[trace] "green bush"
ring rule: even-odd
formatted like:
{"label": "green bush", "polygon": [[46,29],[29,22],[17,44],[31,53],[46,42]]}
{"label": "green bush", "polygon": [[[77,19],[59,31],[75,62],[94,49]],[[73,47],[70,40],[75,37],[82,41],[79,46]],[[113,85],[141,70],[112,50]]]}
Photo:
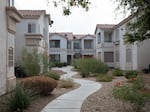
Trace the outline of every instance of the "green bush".
{"label": "green bush", "polygon": [[78,69],[79,69],[80,73],[82,76],[83,77],[91,76],[89,75],[92,73],[107,73],[108,71],[108,66],[102,62],[98,60],[90,58],[91,59],[79,59],[74,61],[73,66]]}
{"label": "green bush", "polygon": [[22,68],[24,69],[26,75],[28,76],[32,76],[39,75],[40,71],[40,67],[39,62],[40,62],[39,57],[39,53],[38,55],[37,51],[33,50],[33,53],[30,53],[25,50],[24,50],[22,55],[22,59],[20,63]]}
{"label": "green bush", "polygon": [[29,89],[30,89],[37,92],[38,94],[43,95],[47,95],[53,91],[57,86],[57,81],[51,78],[43,76],[32,76],[34,77],[29,77],[22,80],[21,83],[22,84],[24,88]]}
{"label": "green bush", "polygon": [[72,88],[74,86],[74,82],[73,79],[69,78],[67,79],[61,79],[59,85],[60,88]]}
{"label": "green bush", "polygon": [[59,80],[60,79],[60,75],[54,72],[50,72],[46,74],[46,76],[52,78],[56,80]]}
{"label": "green bush", "polygon": [[127,71],[125,72],[125,76],[127,79],[136,78],[138,74],[138,72],[133,70],[129,71]]}
{"label": "green bush", "polygon": [[132,87],[135,89],[140,89],[140,91],[143,87],[144,88],[143,78],[141,77],[137,77],[132,83]]}
{"label": "green bush", "polygon": [[63,67],[64,65],[64,63],[60,62],[54,62],[56,67]]}
{"label": "green bush", "polygon": [[124,75],[122,70],[118,69],[114,69],[112,73],[114,76],[123,76]]}
{"label": "green bush", "polygon": [[27,91],[21,87],[22,86],[17,85],[15,90],[13,91],[11,95],[8,99],[8,106],[11,112],[23,112],[23,109],[27,108],[30,104],[31,100],[31,94],[28,93],[31,93]]}
{"label": "green bush", "polygon": [[129,85],[122,85],[124,86],[116,87],[113,89],[113,93],[114,97],[122,100],[129,101],[132,103],[134,103],[139,106],[143,106],[144,104],[144,98],[140,91],[141,90],[136,89]]}
{"label": "green bush", "polygon": [[51,61],[49,61],[49,69],[52,69],[50,68],[55,67],[55,63]]}
{"label": "green bush", "polygon": [[67,66],[67,63],[65,62],[64,61],[63,66]]}
{"label": "green bush", "polygon": [[134,80],[132,84],[128,84],[120,85],[120,82],[118,86],[114,87],[113,91],[112,92],[114,97],[122,100],[129,101],[130,101],[130,102],[135,104],[135,109],[140,110],[141,110],[141,107],[143,107],[146,101],[146,100],[150,98],[150,94],[148,93],[143,93],[142,90],[144,87],[143,81],[142,78],[138,78],[134,79]]}
{"label": "green bush", "polygon": [[33,49],[33,50],[32,52],[28,52],[25,48],[22,52],[22,56],[20,62],[17,62],[18,66],[19,64],[21,69],[22,68],[27,76],[32,76],[39,75],[42,71],[42,73],[46,73],[48,70],[48,68],[52,68],[51,67],[48,61],[48,55],[47,57],[46,53],[41,54],[37,52],[37,49]]}
{"label": "green bush", "polygon": [[78,65],[77,67],[78,63],[78,60],[76,59],[77,60],[73,60],[71,64],[75,69],[78,69]]}
{"label": "green bush", "polygon": [[109,75],[103,74],[101,74],[97,76],[96,79],[97,81],[108,82],[112,81],[112,79],[113,77]]}

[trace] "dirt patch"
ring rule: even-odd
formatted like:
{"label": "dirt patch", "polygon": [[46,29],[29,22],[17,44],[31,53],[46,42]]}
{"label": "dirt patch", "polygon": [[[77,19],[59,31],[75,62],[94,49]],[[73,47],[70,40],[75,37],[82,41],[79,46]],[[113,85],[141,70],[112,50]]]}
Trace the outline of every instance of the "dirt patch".
{"label": "dirt patch", "polygon": [[[54,89],[54,90],[51,94],[47,96],[43,96],[39,97],[35,100],[30,103],[32,104],[28,107],[29,108],[23,111],[25,112],[41,112],[42,109],[50,102],[56,98],[68,92],[78,88],[79,86],[80,88],[80,85],[76,83],[74,83],[74,87],[72,88],[66,88],[68,89],[64,88],[58,88]],[[9,94],[5,95],[4,95],[0,97],[0,112],[8,112],[7,109],[8,108],[6,102],[7,97],[8,97],[11,95]],[[58,84],[59,86],[59,83]]]}
{"label": "dirt patch", "polygon": [[60,75],[66,74],[67,73],[61,70],[51,70],[49,71],[54,72]]}
{"label": "dirt patch", "polygon": [[56,98],[70,91],[78,88],[79,86],[80,88],[80,85],[76,83],[75,83],[73,88],[68,89],[64,88],[56,88],[49,96],[41,97],[34,101],[32,103],[28,109],[24,110],[24,112],[41,112],[42,109],[50,102]]}
{"label": "dirt patch", "polygon": [[[84,102],[81,109],[81,112],[135,112],[135,110],[133,108],[133,104],[129,103],[130,102],[125,102],[125,103],[120,100],[116,99],[114,99],[111,93],[112,89],[117,82],[126,82],[127,79],[123,77],[115,77],[112,82],[99,82],[102,84],[102,88],[93,94],[88,97]],[[150,75],[141,74],[138,76],[142,76],[144,80],[144,83],[147,84],[148,87],[150,87]],[[150,102],[147,102],[144,107],[143,110],[143,112],[149,112],[150,110]],[[95,81],[97,79],[93,78],[86,78],[87,80],[91,80]],[[81,76],[77,75],[78,76],[74,76],[77,78],[81,78]]]}

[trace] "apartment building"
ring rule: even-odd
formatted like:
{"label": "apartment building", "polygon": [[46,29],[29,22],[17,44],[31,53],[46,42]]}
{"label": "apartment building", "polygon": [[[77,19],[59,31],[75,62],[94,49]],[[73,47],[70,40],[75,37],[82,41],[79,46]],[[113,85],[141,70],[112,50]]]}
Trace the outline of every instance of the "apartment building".
{"label": "apartment building", "polygon": [[114,67],[114,49],[113,45],[114,47],[113,43],[114,39],[113,34],[113,27],[116,25],[112,24],[97,24],[95,31],[96,39],[96,55],[97,59],[98,59],[104,62],[110,67]]}
{"label": "apartment building", "polygon": [[16,83],[16,79],[14,73],[14,67],[15,45],[15,39],[16,27],[16,23],[20,22],[22,17],[15,7],[14,6],[14,0],[0,0],[0,27],[1,25],[0,34],[0,46],[1,44],[0,51],[0,63],[1,61],[0,68],[0,95],[1,95],[11,90],[15,87]]}
{"label": "apartment building", "polygon": [[135,21],[136,17],[134,14],[132,15],[131,15],[122,21],[114,27],[113,38],[114,36],[114,62],[115,68],[119,68],[118,67],[124,70],[139,70],[148,69],[150,64],[150,50],[148,50],[150,47],[150,41],[149,39],[142,41],[144,42],[139,43],[135,42],[134,44],[126,44],[124,41],[124,34],[128,31],[129,31],[126,25],[127,25],[127,23]]}
{"label": "apartment building", "polygon": [[118,24],[114,25],[108,24],[98,24],[96,27],[95,33],[96,37],[96,58],[108,64],[109,67],[119,68],[123,70],[137,70],[148,69],[148,68],[150,64],[150,50],[147,49],[150,48],[150,40],[148,39],[140,43],[135,42],[134,44],[126,44],[124,41],[124,34],[128,31],[129,31],[126,25],[127,25],[127,23],[135,21],[136,17],[135,15],[131,15],[125,19]]}
{"label": "apartment building", "polygon": [[93,35],[75,35],[72,33],[66,32],[64,33],[50,33],[49,44],[50,42],[50,48],[49,55],[51,60],[61,62],[71,63],[74,59],[81,58],[90,58],[95,57],[95,36]]}
{"label": "apartment building", "polygon": [[48,13],[47,15],[45,10],[19,10],[19,12],[23,17],[23,18],[20,23],[17,24],[17,30],[15,42],[16,42],[16,47],[15,45],[16,51],[15,50],[16,58],[16,63],[20,62],[21,60],[23,50],[25,49],[29,52],[32,52],[35,48],[37,51],[37,52],[42,54],[45,53],[48,55],[49,53],[49,25],[51,25],[51,21],[50,16]]}

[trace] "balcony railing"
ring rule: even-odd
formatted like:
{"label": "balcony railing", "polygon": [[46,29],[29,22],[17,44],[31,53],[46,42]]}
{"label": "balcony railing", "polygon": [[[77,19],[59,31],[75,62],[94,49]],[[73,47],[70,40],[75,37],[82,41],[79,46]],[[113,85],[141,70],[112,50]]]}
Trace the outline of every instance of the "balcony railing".
{"label": "balcony railing", "polygon": [[65,48],[49,48],[49,52],[51,53],[52,52],[59,52],[66,51],[67,53],[67,49]]}
{"label": "balcony railing", "polygon": [[81,53],[84,54],[95,54],[96,50],[94,49],[82,49]]}

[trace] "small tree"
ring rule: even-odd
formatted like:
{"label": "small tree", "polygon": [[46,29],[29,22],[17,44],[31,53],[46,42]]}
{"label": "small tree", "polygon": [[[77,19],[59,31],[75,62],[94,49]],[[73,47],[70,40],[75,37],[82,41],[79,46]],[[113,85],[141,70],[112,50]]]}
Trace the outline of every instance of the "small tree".
{"label": "small tree", "polygon": [[40,60],[39,53],[38,55],[37,50],[34,49],[32,53],[27,52],[27,51],[25,48],[22,53],[22,59],[20,63],[22,68],[23,68],[25,73],[26,73],[26,75],[30,76],[39,75],[40,71],[40,63],[39,65]]}

